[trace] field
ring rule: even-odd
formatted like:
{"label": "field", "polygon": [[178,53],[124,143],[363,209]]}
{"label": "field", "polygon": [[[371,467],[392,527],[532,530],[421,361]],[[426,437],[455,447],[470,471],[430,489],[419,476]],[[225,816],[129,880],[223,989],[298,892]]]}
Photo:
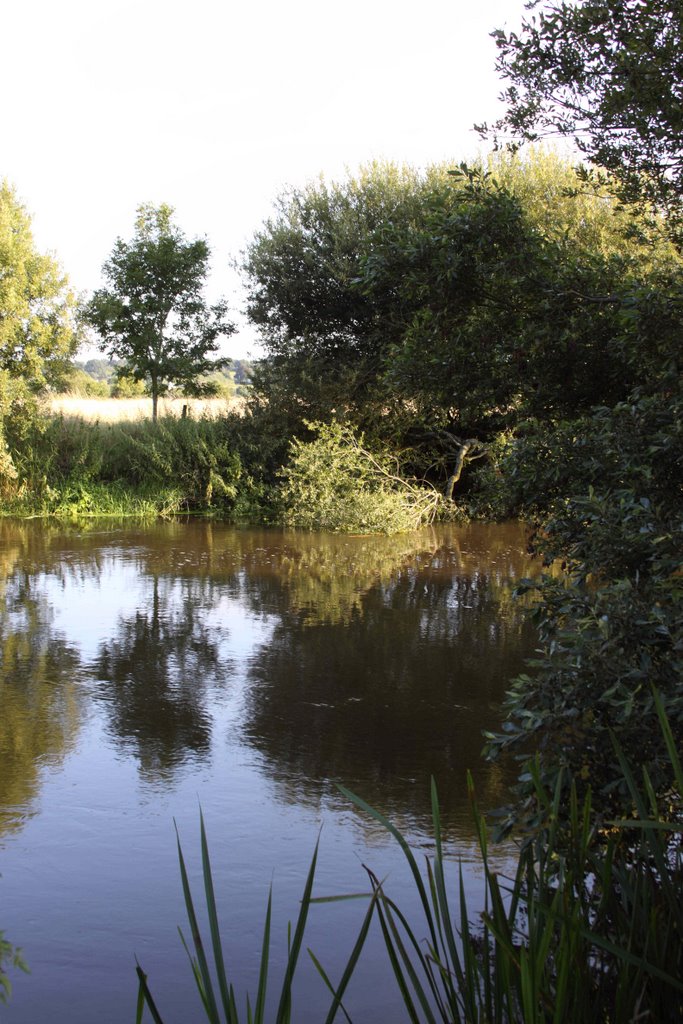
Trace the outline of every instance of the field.
{"label": "field", "polygon": [[[52,397],[49,401],[49,408],[52,413],[72,418],[78,418],[91,422],[106,422],[137,421],[152,418],[152,403],[150,397],[130,398],[90,398],[64,394]],[[184,406],[187,406],[187,414],[194,419],[206,417],[214,419],[229,412],[241,411],[244,406],[244,398],[237,397],[232,399],[214,398],[197,399],[191,398],[171,398],[159,400],[158,413],[160,417],[172,416],[181,417]]]}

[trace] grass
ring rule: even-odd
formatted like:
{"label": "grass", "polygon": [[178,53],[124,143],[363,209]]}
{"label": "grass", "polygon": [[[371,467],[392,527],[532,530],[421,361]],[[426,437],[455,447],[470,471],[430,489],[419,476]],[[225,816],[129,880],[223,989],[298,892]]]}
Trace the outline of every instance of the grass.
{"label": "grass", "polygon": [[29,434],[16,447],[13,456],[18,478],[4,491],[0,514],[23,516],[50,516],[71,518],[79,516],[141,516],[146,518],[192,512],[233,513],[246,487],[240,458],[236,450],[232,418],[202,419],[165,417],[154,422],[150,420],[109,422],[59,416],[34,421]]}
{"label": "grass", "polygon": [[[89,422],[115,423],[122,422],[134,422],[151,419],[152,403],[150,397],[130,398],[113,398],[87,397],[65,394],[52,396],[48,403],[48,409],[51,414],[72,418],[79,418]],[[236,397],[231,399],[213,398],[163,398],[159,400],[159,416],[181,418],[184,406],[188,408],[188,415],[194,419],[203,418],[215,419],[229,412],[240,412],[244,407],[244,398]]]}
{"label": "grass", "polygon": [[[260,967],[256,997],[253,1005],[248,995],[244,1015],[239,1011],[233,982],[229,980],[229,975],[224,958],[207,840],[203,817],[200,812],[200,826],[204,891],[211,939],[210,956],[202,938],[179,837],[177,844],[183,890],[190,929],[190,943],[180,929],[180,936],[188,957],[206,1019],[211,1024],[239,1024],[240,1020],[252,1024],[265,1024],[266,1000],[270,972],[269,967],[271,932],[272,889],[268,897],[262,945]],[[316,844],[306,881],[293,934],[288,929],[288,956],[273,1024],[292,1024],[292,985],[301,949],[309,909],[317,859],[318,848]],[[163,1024],[163,1018],[153,998],[143,968],[138,964],[136,968],[139,982],[136,1022],[141,1024],[146,1007],[156,1024]]]}
{"label": "grass", "polygon": [[[367,912],[338,986],[334,986],[313,951],[308,951],[332,999],[324,1024],[332,1024],[339,1011],[352,1023],[342,999],[362,953],[372,919],[377,918],[408,1020],[413,1024],[596,1024],[674,1023],[683,1019],[683,831],[680,800],[683,789],[683,768],[658,694],[654,696],[672,771],[671,820],[663,822],[646,768],[639,779],[615,741],[615,752],[631,797],[633,815],[610,823],[607,832],[596,830],[589,793],[581,806],[573,788],[568,821],[561,805],[563,790],[560,781],[552,794],[546,790],[534,765],[530,767],[548,826],[519,848],[514,876],[502,879],[490,866],[486,825],[469,782],[473,816],[486,883],[486,903],[478,924],[472,925],[461,869],[455,888],[449,883],[436,785],[432,782],[433,852],[422,871],[407,839],[384,815],[347,790],[342,790],[350,802],[381,825],[399,844],[406,858],[422,911],[419,922],[409,922],[374,871],[366,868],[370,884]],[[201,937],[180,843],[178,853],[193,948],[183,939],[207,1020],[212,1024],[263,1024],[269,969],[271,900],[267,906],[258,989],[254,1007],[247,998],[246,1016],[240,1016],[224,962],[206,834],[201,822],[203,876],[214,963],[212,973]],[[292,985],[310,906],[349,897],[311,897],[318,849],[316,845],[292,938],[275,1022],[289,1024],[292,1019]],[[137,1024],[147,1008],[156,1024],[164,1024],[140,965]]]}

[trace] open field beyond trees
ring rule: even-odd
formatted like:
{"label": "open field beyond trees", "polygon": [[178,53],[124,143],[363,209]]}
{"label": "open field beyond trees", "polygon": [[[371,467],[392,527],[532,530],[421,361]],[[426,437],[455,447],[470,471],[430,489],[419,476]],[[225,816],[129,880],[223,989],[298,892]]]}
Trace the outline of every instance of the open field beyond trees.
{"label": "open field beyond trees", "polygon": [[[96,398],[65,394],[51,396],[48,402],[49,413],[69,417],[77,417],[89,422],[105,422],[109,423],[150,419],[152,415],[152,405],[150,397],[124,398]],[[228,413],[240,412],[244,409],[245,399],[240,397],[227,399],[219,397],[211,398],[167,398],[159,399],[159,417],[182,417],[184,408],[191,419],[206,418],[215,419]]]}

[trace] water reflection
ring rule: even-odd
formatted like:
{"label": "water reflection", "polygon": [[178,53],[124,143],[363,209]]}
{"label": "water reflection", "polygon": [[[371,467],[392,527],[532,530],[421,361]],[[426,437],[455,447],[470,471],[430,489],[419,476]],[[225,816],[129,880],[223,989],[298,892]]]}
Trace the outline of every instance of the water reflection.
{"label": "water reflection", "polygon": [[446,813],[461,820],[468,815],[465,780],[468,768],[473,770],[481,802],[490,806],[504,801],[509,772],[481,762],[482,730],[493,723],[505,682],[519,671],[533,638],[520,604],[511,599],[513,581],[533,570],[518,526],[500,529],[493,552],[482,547],[487,535],[478,527],[429,534],[389,572],[372,577],[372,584],[358,591],[343,624],[328,615],[315,615],[288,599],[285,581],[280,580],[280,614],[270,641],[261,647],[251,663],[245,723],[247,740],[268,757],[269,769],[283,799],[296,804],[334,797],[333,781],[341,781],[390,813],[402,815],[409,806],[420,819],[428,816],[429,776],[437,777]]}
{"label": "water reflection", "polygon": [[77,648],[53,630],[53,609],[41,590],[38,578],[26,568],[30,557],[27,530],[0,527],[0,715],[0,759],[2,783],[0,795],[0,834],[17,829],[34,809],[43,769],[58,767],[75,742],[83,711],[80,690],[77,680],[80,661]]}
{"label": "water reflection", "polygon": [[[315,804],[335,798],[335,781],[342,781],[389,811],[428,819],[428,776],[438,777],[446,809],[459,816],[465,813],[465,772],[473,768],[484,804],[503,801],[506,771],[480,763],[481,730],[492,725],[507,680],[518,671],[533,639],[519,604],[510,598],[514,580],[533,571],[520,525],[451,527],[395,538],[321,535],[271,530],[238,530],[212,523],[170,523],[142,529],[99,524],[99,528],[60,528],[2,523],[0,541],[4,583],[0,614],[3,716],[0,722],[0,753],[3,758],[3,821],[15,820],[35,799],[42,764],[55,764],[74,746],[86,703],[120,758],[134,760],[143,779],[165,785],[194,764],[209,764],[216,744],[241,744],[255,752],[279,802]],[[232,701],[229,732],[217,723],[217,706]]]}
{"label": "water reflection", "polygon": [[211,718],[208,706],[207,684],[223,685],[230,672],[230,664],[221,651],[221,634],[209,629],[204,619],[206,603],[199,587],[185,579],[180,586],[174,580],[151,573],[145,578],[144,563],[140,568],[140,576],[144,581],[139,607],[132,616],[119,618],[114,637],[102,642],[92,669],[98,680],[97,697],[105,702],[109,718],[108,729],[115,741],[120,741],[139,761],[141,774],[149,780],[169,779],[178,765],[191,757],[198,759],[208,756],[211,738]]}
{"label": "water reflection", "polygon": [[[52,1019],[89,1024],[95,1004],[103,1024],[127,1020],[134,1000],[133,953],[138,953],[181,1020],[192,1019],[196,1009],[175,927],[183,915],[171,821],[177,819],[184,835],[194,831],[199,796],[209,827],[218,896],[226,898],[226,952],[238,978],[253,977],[262,921],[262,896],[275,867],[276,923],[296,907],[315,837],[324,822],[318,882],[325,893],[365,886],[360,862],[401,881],[401,854],[338,798],[334,782],[341,781],[397,820],[413,844],[429,845],[429,774],[437,776],[450,848],[467,862],[475,855],[466,809],[465,770],[474,767],[481,803],[498,804],[504,795],[505,769],[480,763],[481,729],[495,725],[497,702],[533,641],[519,605],[511,599],[511,581],[533,570],[520,526],[438,529],[400,538],[335,537],[271,530],[240,530],[204,522],[158,524],[152,527],[96,523],[67,527],[0,522],[0,863],[4,927],[24,945],[34,973],[25,985],[17,984],[9,1012],[15,1024]],[[314,947],[339,956],[350,950],[357,933],[354,905],[339,904],[331,932],[321,918],[312,922]],[[370,956],[368,989],[386,1020],[400,1017],[379,967],[384,958],[377,945]],[[303,1024],[321,1020],[321,1003],[312,982],[296,1012]],[[477,867],[467,864],[464,880],[472,906],[477,906]]]}

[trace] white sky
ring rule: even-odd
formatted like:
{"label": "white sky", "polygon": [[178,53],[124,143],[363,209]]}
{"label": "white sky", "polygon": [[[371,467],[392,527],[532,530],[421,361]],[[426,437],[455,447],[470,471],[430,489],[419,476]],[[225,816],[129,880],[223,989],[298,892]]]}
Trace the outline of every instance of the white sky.
{"label": "white sky", "polygon": [[[0,54],[0,94],[3,98],[0,138],[0,178],[8,178],[32,216],[37,246],[55,253],[78,291],[89,291],[100,284],[100,269],[117,236],[131,238],[136,206],[144,201],[174,205],[178,224],[189,237],[206,236],[214,253],[210,295],[226,294],[234,315],[245,301],[229,264],[271,211],[272,200],[287,184],[300,185],[322,173],[333,178],[375,157],[417,165],[474,156],[482,146],[471,125],[496,117],[501,87],[494,73],[495,45],[489,34],[495,27],[516,27],[522,18],[523,0],[241,0],[14,0],[3,8]],[[226,344],[227,355],[259,354],[248,326]]]}

